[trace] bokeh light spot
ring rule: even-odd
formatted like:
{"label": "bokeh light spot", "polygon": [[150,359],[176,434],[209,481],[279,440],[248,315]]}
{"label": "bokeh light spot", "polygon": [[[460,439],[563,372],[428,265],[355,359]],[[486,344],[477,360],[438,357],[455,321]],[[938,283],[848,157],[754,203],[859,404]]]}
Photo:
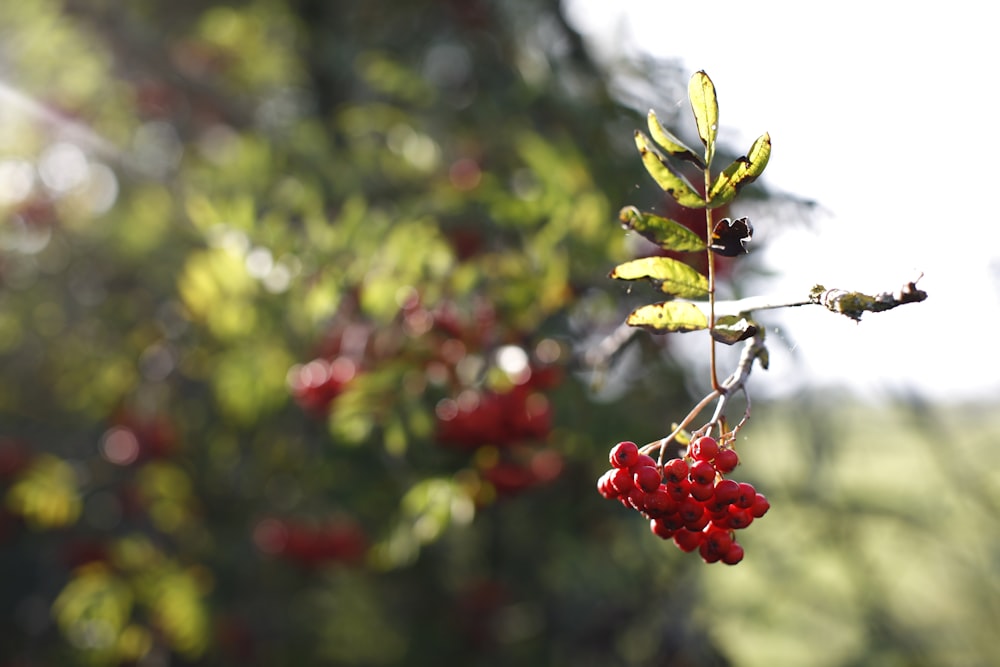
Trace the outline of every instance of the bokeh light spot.
{"label": "bokeh light spot", "polygon": [[131,430],[124,427],[114,427],[105,432],[101,439],[100,450],[103,457],[111,463],[123,466],[129,465],[137,460],[139,453],[139,443],[137,438]]}
{"label": "bokeh light spot", "polygon": [[58,142],[47,148],[41,155],[38,162],[38,171],[43,183],[51,190],[58,194],[62,194],[81,186],[88,180],[90,171],[86,156],[80,148],[73,144],[65,142]]}

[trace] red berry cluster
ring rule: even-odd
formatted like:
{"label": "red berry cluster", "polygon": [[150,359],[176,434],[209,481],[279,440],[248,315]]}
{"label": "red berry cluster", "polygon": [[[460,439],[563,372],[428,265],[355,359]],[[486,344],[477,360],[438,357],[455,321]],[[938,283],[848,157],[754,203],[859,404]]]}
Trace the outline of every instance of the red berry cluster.
{"label": "red berry cluster", "polygon": [[339,517],[322,524],[309,523],[292,519],[265,518],[258,522],[253,531],[253,540],[259,550],[267,554],[285,559],[306,567],[317,567],[329,562],[339,562],[355,564],[362,562],[369,546],[368,540],[361,528],[353,519]]}
{"label": "red berry cluster", "polygon": [[597,484],[598,491],[606,498],[619,500],[624,505],[638,511],[649,520],[652,533],[664,539],[672,539],[679,548],[686,552],[698,551],[706,563],[721,561],[730,565],[738,563],[744,557],[744,550],[735,540],[734,531],[748,526],[754,519],[762,517],[769,509],[768,500],[749,483],[740,483],[722,477],[736,468],[739,461],[734,449],[720,447],[715,439],[706,436],[693,441],[684,458],[675,458],[665,462],[661,473],[652,457],[641,453],[634,442],[626,441],[618,443],[610,451],[611,468],[600,477]]}
{"label": "red berry cluster", "polygon": [[466,390],[455,399],[443,399],[436,408],[438,442],[444,445],[470,449],[489,444],[501,446],[524,440],[544,440],[551,430],[551,409],[548,399],[529,382],[515,386],[506,392],[487,390]]}
{"label": "red berry cluster", "polygon": [[317,358],[305,364],[297,364],[289,370],[287,380],[294,398],[302,408],[311,414],[320,416],[326,413],[331,403],[358,372],[358,366],[351,358],[341,356],[333,359]]}

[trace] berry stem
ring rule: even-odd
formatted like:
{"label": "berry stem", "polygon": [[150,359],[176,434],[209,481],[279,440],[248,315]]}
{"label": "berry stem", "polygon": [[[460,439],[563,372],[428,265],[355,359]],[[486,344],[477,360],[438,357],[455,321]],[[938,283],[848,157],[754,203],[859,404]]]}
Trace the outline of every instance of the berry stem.
{"label": "berry stem", "polygon": [[697,417],[707,405],[717,398],[721,396],[720,392],[713,390],[700,401],[677,426],[672,432],[663,438],[652,442],[645,445],[639,450],[641,454],[648,454],[654,450],[659,449],[657,461],[658,468],[662,469],[664,453],[667,445]]}

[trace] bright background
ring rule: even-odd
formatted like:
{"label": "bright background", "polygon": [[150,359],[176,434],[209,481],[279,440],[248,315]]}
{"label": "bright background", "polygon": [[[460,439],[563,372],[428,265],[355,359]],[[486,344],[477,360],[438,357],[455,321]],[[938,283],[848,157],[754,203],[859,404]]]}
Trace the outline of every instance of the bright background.
{"label": "bright background", "polygon": [[[789,395],[808,384],[846,386],[869,397],[915,392],[936,400],[978,399],[996,396],[998,367],[981,352],[1000,323],[998,287],[999,250],[991,235],[996,224],[991,210],[998,131],[991,114],[997,98],[995,43],[996,9],[989,4],[964,1],[902,5],[897,3],[687,2],[571,0],[567,5],[570,17],[607,62],[638,53],[677,61],[688,73],[704,69],[715,82],[720,102],[720,137],[734,150],[745,151],[759,134],[770,132],[774,148],[764,180],[769,187],[817,201],[821,210],[809,226],[781,219],[756,226],[757,237],[768,241],[765,262],[781,276],[767,287],[767,293],[803,292],[814,284],[872,293],[891,291],[923,274],[918,285],[930,295],[925,303],[865,317],[860,326],[816,308],[787,310],[767,316],[779,328],[769,344],[775,359],[769,380],[757,382],[755,389]],[[676,105],[687,105],[681,90]]]}

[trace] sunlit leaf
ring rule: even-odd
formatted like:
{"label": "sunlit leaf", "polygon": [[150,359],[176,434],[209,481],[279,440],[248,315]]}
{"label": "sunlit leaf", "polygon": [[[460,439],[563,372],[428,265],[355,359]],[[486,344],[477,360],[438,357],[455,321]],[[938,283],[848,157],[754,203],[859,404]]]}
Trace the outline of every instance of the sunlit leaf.
{"label": "sunlit leaf", "polygon": [[610,274],[611,278],[621,280],[634,280],[647,279],[657,286],[665,293],[684,298],[692,298],[704,296],[708,291],[708,279],[689,265],[672,258],[655,256],[637,259],[618,265]]}
{"label": "sunlit leaf", "polygon": [[419,543],[427,543],[435,541],[450,524],[466,524],[471,521],[475,513],[475,506],[463,488],[452,479],[440,478],[428,478],[414,485],[401,499],[401,508],[405,516],[412,520],[412,532]]}
{"label": "sunlit leaf", "polygon": [[665,191],[679,204],[688,208],[705,208],[706,202],[684,177],[673,170],[650,142],[649,138],[638,129],[635,133],[635,142],[647,170],[661,188]]}
{"label": "sunlit leaf", "polygon": [[78,649],[90,652],[93,657],[101,656],[110,664],[109,658],[113,655],[118,643],[120,634],[127,624],[133,605],[133,597],[128,585],[105,564],[97,562],[78,568],[53,603],[52,611],[60,630],[71,645]]}
{"label": "sunlit leaf", "polygon": [[151,461],[137,471],[136,476],[139,497],[147,509],[151,523],[160,530],[166,533],[175,533],[191,526],[194,513],[195,500],[192,481],[186,471],[181,467],[165,461]]}
{"label": "sunlit leaf", "polygon": [[40,454],[34,461],[19,477],[6,495],[6,505],[11,512],[24,518],[28,525],[37,529],[51,529],[66,526],[75,522],[81,513],[82,503],[78,489],[77,476],[72,466],[61,459],[48,454]]}
{"label": "sunlit leaf", "polygon": [[731,345],[756,335],[758,331],[758,326],[754,323],[741,316],[730,315],[717,318],[714,326],[712,330],[712,337],[717,341],[729,345]]}
{"label": "sunlit leaf", "polygon": [[209,621],[203,592],[197,579],[190,571],[180,571],[171,567],[164,570],[158,579],[156,587],[156,594],[148,602],[159,629],[167,639],[175,651],[188,658],[198,657],[205,649],[209,639]]}
{"label": "sunlit leaf", "polygon": [[714,155],[716,141],[718,130],[718,104],[714,84],[704,71],[697,71],[690,80],[688,92],[699,135],[706,148],[705,159],[705,164],[710,164]]}
{"label": "sunlit leaf", "polygon": [[771,149],[769,134],[765,133],[755,141],[747,155],[738,158],[719,174],[709,191],[709,207],[714,208],[725,204],[732,200],[742,188],[756,180],[763,171],[769,160]]}
{"label": "sunlit leaf", "polygon": [[708,327],[707,317],[695,304],[684,302],[661,302],[640,307],[636,309],[627,317],[626,324],[647,329],[657,333],[674,332],[684,332],[704,329]]}
{"label": "sunlit leaf", "polygon": [[668,130],[662,126],[652,109],[648,112],[647,119],[648,128],[653,140],[670,155],[677,158],[691,163],[701,168],[705,166],[703,159]]}
{"label": "sunlit leaf", "polygon": [[654,243],[665,249],[682,252],[700,251],[705,249],[705,244],[699,236],[681,224],[649,213],[640,212],[637,208],[629,206],[622,209],[619,213],[619,219],[623,226],[634,231]]}

